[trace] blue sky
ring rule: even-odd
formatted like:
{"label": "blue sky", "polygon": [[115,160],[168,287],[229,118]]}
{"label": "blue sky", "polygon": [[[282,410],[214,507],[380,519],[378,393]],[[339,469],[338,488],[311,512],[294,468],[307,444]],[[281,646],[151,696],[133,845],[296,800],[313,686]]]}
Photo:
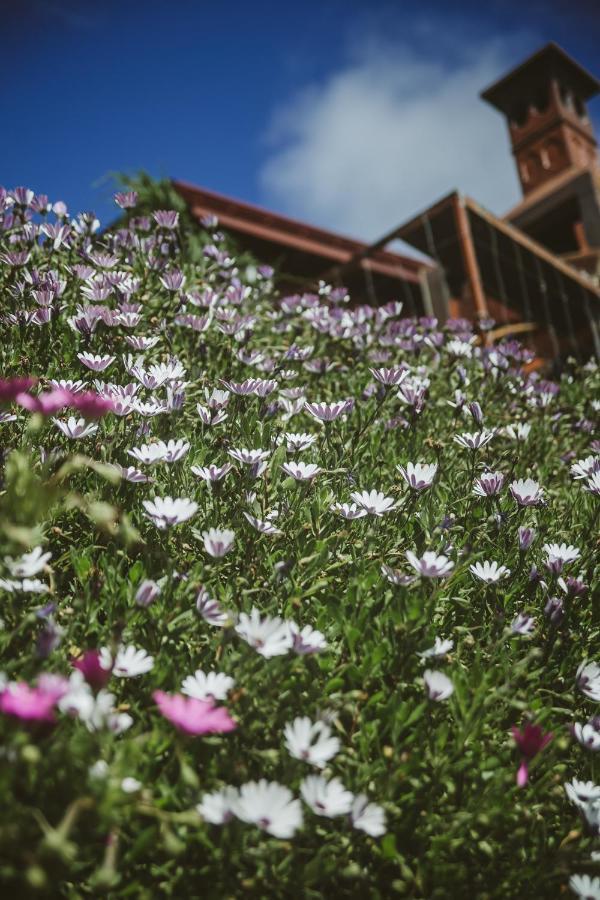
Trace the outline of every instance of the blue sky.
{"label": "blue sky", "polygon": [[[519,194],[502,118],[478,99],[478,91],[547,40],[555,39],[584,65],[599,74],[600,15],[597,0],[450,2],[359,2],[355,0],[307,0],[303,3],[136,0],[3,0],[4,73],[0,86],[0,111],[3,123],[0,182],[9,187],[22,183],[68,203],[70,210],[93,209],[104,219],[112,217],[111,186],[102,178],[112,171],[144,169],[157,176],[170,175],[360,237],[373,238],[454,187],[462,188],[499,213],[517,201]],[[599,132],[600,100],[590,106]]]}

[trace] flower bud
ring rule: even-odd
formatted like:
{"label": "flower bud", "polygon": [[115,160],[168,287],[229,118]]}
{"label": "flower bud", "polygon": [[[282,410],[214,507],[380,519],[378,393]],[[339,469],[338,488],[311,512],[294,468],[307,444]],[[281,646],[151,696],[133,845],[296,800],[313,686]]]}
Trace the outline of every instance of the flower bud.
{"label": "flower bud", "polygon": [[112,671],[112,666],[106,669],[102,664],[99,650],[89,649],[81,657],[73,661],[73,666],[81,672],[87,682],[93,689],[98,690],[104,687],[110,679]]}
{"label": "flower bud", "polygon": [[557,597],[550,597],[546,603],[544,609],[544,613],[552,625],[559,625],[562,621],[564,617],[564,605],[562,600]]}
{"label": "flower bud", "polygon": [[528,550],[535,538],[536,534],[535,530],[532,528],[524,526],[519,526],[518,533],[519,549],[522,553]]}
{"label": "flower bud", "polygon": [[468,409],[471,415],[475,422],[478,426],[482,426],[484,419],[482,410],[480,404],[476,401],[468,403]]}

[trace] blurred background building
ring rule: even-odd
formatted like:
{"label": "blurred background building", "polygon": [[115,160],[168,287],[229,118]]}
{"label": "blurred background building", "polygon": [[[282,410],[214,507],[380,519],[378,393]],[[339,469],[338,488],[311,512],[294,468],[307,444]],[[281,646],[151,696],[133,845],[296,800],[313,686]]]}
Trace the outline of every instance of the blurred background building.
{"label": "blurred background building", "polygon": [[[600,163],[597,144],[586,103],[600,91],[600,82],[554,43],[549,43],[482,92],[481,97],[504,115],[524,199],[500,218],[456,190],[369,245],[179,181],[173,183],[197,219],[214,214],[242,249],[250,250],[258,259],[275,267],[282,287],[297,292],[314,289],[320,280],[346,285],[354,301],[380,304],[401,299],[409,315],[435,315],[442,324],[448,317],[466,317],[482,324],[495,323],[487,338],[493,340],[515,335],[532,348],[540,361],[571,356],[584,360],[593,352],[600,358]],[[398,251],[399,240],[419,254]]]}

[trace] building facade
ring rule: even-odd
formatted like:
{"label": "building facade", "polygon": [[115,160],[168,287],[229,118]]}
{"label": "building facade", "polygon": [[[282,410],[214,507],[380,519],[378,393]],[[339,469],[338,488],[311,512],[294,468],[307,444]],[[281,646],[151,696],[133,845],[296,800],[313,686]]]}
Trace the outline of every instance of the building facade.
{"label": "building facade", "polygon": [[[179,181],[173,183],[196,218],[214,214],[242,248],[275,267],[282,287],[294,292],[313,290],[320,280],[346,285],[354,301],[375,304],[402,299],[408,315],[435,315],[442,322],[451,317],[467,317],[476,322],[491,319],[496,323],[490,339],[516,335],[533,349],[540,361],[574,356],[583,360],[593,353],[600,358],[600,163],[597,143],[586,103],[600,92],[600,82],[554,43],[549,43],[480,94],[482,98],[504,114],[524,198],[502,218],[494,215],[455,190],[369,245]],[[399,238],[420,252],[419,258],[397,253],[391,247]]]}

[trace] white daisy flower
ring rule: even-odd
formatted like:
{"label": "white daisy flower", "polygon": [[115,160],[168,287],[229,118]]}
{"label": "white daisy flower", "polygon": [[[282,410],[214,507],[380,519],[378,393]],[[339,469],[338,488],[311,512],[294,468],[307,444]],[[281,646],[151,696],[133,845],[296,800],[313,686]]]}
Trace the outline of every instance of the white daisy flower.
{"label": "white daisy flower", "polygon": [[597,663],[584,661],[579,667],[576,674],[576,682],[579,689],[584,695],[597,702],[600,702],[600,667]]}
{"label": "white daisy flower", "polygon": [[205,587],[201,587],[197,595],[196,602],[196,610],[203,619],[215,627],[225,627],[230,624],[230,617],[227,613],[223,611],[218,601],[212,598]]}
{"label": "white daisy flower", "polygon": [[411,551],[406,551],[406,557],[409,563],[418,574],[424,577],[436,578],[443,577],[449,574],[454,567],[454,563],[443,555],[439,555],[432,551],[426,551],[421,558],[417,557],[415,553]]}
{"label": "white daisy flower", "polygon": [[574,561],[580,557],[580,550],[572,545],[553,543],[547,543],[543,545],[543,549],[546,553],[547,557],[547,563],[550,564],[557,562],[563,564]]}
{"label": "white daisy flower", "polygon": [[362,794],[358,794],[354,798],[350,812],[350,816],[353,827],[363,831],[372,837],[378,837],[384,834],[386,830],[386,820],[385,813],[382,807],[374,803],[370,803],[366,795]]}
{"label": "white daisy flower", "polygon": [[491,441],[495,434],[494,430],[483,429],[482,431],[471,433],[464,433],[454,436],[454,441],[466,449],[475,450],[479,449]]}
{"label": "white daisy flower", "polygon": [[517,635],[528,635],[533,633],[535,629],[535,619],[532,617],[524,613],[518,613],[516,617],[513,620],[510,627],[511,633]]}
{"label": "white daisy flower", "polygon": [[233,818],[235,805],[239,795],[236,788],[229,786],[225,786],[219,790],[209,793],[203,795],[200,803],[196,806],[196,810],[205,821],[217,825],[222,825],[229,821]]}
{"label": "white daisy flower", "polygon": [[367,516],[367,510],[363,507],[355,503],[350,504],[344,503],[337,503],[337,502],[330,505],[330,510],[335,513],[336,513],[349,520],[361,518]]}
{"label": "white daisy flower", "polygon": [[267,782],[265,778],[257,781],[252,781],[242,785],[234,802],[234,813],[241,820],[247,823],[255,825],[273,836],[283,839],[291,838],[297,830],[303,823],[302,811],[300,801],[294,798],[290,790],[276,782]]}
{"label": "white daisy flower", "polygon": [[309,464],[301,462],[297,463],[284,463],[281,467],[286,474],[298,481],[311,480],[323,470],[317,464]]}
{"label": "white daisy flower", "polygon": [[234,687],[235,681],[232,677],[220,672],[210,671],[206,673],[199,669],[192,675],[188,676],[183,680],[181,689],[182,693],[199,700],[224,700],[227,696],[230,690]]}
{"label": "white daisy flower", "polygon": [[238,623],[235,628],[236,632],[261,655],[268,658],[289,653],[293,642],[291,631],[288,623],[278,617],[261,616],[257,608],[253,607],[249,615],[244,612],[240,613]]}
{"label": "white daisy flower", "polygon": [[277,528],[271,521],[259,519],[246,511],[243,511],[243,514],[247,520],[255,529],[261,533],[269,535],[281,535],[282,533],[281,529]]}
{"label": "white daisy flower", "polygon": [[515,441],[525,441],[528,437],[531,431],[531,424],[527,423],[518,423],[507,425],[503,430],[504,435]]}
{"label": "white daisy flower", "polygon": [[328,781],[320,775],[310,775],[303,779],[300,786],[300,791],[302,798],[315,814],[326,817],[333,817],[346,814],[350,811],[353,800],[353,794],[345,788],[340,779],[336,777]]}
{"label": "white daisy flower", "polygon": [[408,462],[405,468],[397,464],[396,468],[412,490],[421,491],[426,489],[431,486],[437,472],[438,464],[416,463]]}
{"label": "white daisy flower", "polygon": [[112,674],[117,677],[129,678],[145,674],[153,669],[154,659],[144,649],[138,648],[132,645],[118,647],[114,661],[110,651],[107,647],[100,648],[100,664],[105,669],[112,669]]}
{"label": "white daisy flower", "polygon": [[387,497],[380,491],[372,490],[371,491],[355,492],[351,492],[351,498],[357,505],[365,510],[367,514],[381,516],[387,512],[394,510],[396,505],[393,498]]}
{"label": "white daisy flower", "polygon": [[595,751],[600,750],[600,731],[595,727],[595,723],[593,720],[582,725],[579,721],[572,726],[573,735],[580,744],[590,750]]}
{"label": "white daisy flower", "polygon": [[566,794],[568,798],[572,803],[581,808],[590,802],[596,802],[600,801],[600,786],[591,781],[584,782],[575,779],[564,784]]}
{"label": "white daisy flower", "polygon": [[510,570],[505,565],[500,565],[494,561],[484,561],[484,563],[478,562],[469,566],[470,571],[474,576],[487,583],[494,583],[510,574]]}
{"label": "white daisy flower", "polygon": [[99,427],[97,424],[89,423],[83,418],[76,419],[73,415],[65,422],[53,417],[52,420],[58,429],[67,437],[74,440],[82,439],[96,433]]}
{"label": "white daisy flower", "polygon": [[441,639],[440,637],[436,637],[433,646],[416,654],[424,661],[428,659],[444,656],[454,648],[454,641],[450,639]]}
{"label": "white daisy flower", "polygon": [[322,721],[313,722],[307,717],[298,717],[284,727],[285,744],[288,751],[292,757],[308,762],[319,768],[324,768],[327,762],[335,756],[339,750],[340,742],[336,736],[332,736],[331,727]]}
{"label": "white daisy flower", "polygon": [[441,671],[425,670],[423,677],[429,699],[436,701],[442,701],[446,700],[452,695],[454,688],[452,681]]}
{"label": "white daisy flower", "polygon": [[229,455],[238,462],[247,465],[253,465],[257,463],[264,462],[268,459],[272,452],[268,450],[240,448],[242,449],[232,449],[228,450]]}
{"label": "white daisy flower", "polygon": [[138,791],[142,788],[142,782],[141,782],[133,777],[129,776],[123,778],[121,782],[121,790],[126,793],[134,793]]}
{"label": "white daisy flower", "polygon": [[97,372],[106,370],[114,361],[116,357],[108,355],[102,356],[89,353],[78,353],[77,356],[80,362],[90,369]]}
{"label": "white daisy flower", "polygon": [[283,433],[279,439],[280,443],[285,443],[286,447],[288,453],[298,452],[307,449],[315,443],[317,439],[315,435],[304,433],[295,433]]}
{"label": "white daisy flower", "polygon": [[509,489],[513,497],[520,506],[532,506],[539,505],[543,499],[543,490],[539,483],[530,478],[525,479],[519,479],[512,482]]}
{"label": "white daisy flower", "polygon": [[600,900],[600,877],[596,876],[573,874],[569,880],[569,886],[573,892],[583,900]]}
{"label": "white daisy flower", "polygon": [[309,625],[306,625],[300,629],[296,622],[291,619],[288,623],[293,642],[292,645],[292,651],[298,655],[306,655],[321,652],[327,649],[327,642],[325,636],[319,631],[313,628]]}
{"label": "white daisy flower", "polygon": [[18,558],[5,557],[4,561],[12,576],[16,578],[29,578],[44,570],[53,553],[49,552],[44,553],[42,547],[38,546],[31,551],[23,554]]}
{"label": "white daisy flower", "polygon": [[305,409],[309,413],[316,419],[325,422],[331,422],[338,418],[339,416],[351,411],[354,405],[354,400],[351,399],[347,400],[328,403],[309,403],[303,400],[301,408]]}
{"label": "white daisy flower", "polygon": [[155,497],[152,501],[143,501],[143,505],[146,511],[145,514],[147,518],[151,519],[158,528],[163,529],[167,527],[183,523],[193,516],[197,511],[198,507],[197,503],[186,498],[172,498],[168,496],[163,498],[159,497]]}
{"label": "white daisy flower", "polygon": [[577,480],[582,479],[586,479],[590,477],[595,473],[600,471],[600,456],[592,455],[580,460],[570,466],[570,471],[573,478]]}
{"label": "white daisy flower", "polygon": [[235,532],[229,529],[223,529],[211,528],[201,533],[205,549],[208,554],[214,558],[220,558],[227,554],[232,549],[235,539]]}
{"label": "white daisy flower", "polygon": [[220,466],[213,464],[206,467],[202,466],[192,466],[191,469],[192,473],[201,478],[210,484],[222,480],[233,468],[230,463],[225,463],[224,465]]}

